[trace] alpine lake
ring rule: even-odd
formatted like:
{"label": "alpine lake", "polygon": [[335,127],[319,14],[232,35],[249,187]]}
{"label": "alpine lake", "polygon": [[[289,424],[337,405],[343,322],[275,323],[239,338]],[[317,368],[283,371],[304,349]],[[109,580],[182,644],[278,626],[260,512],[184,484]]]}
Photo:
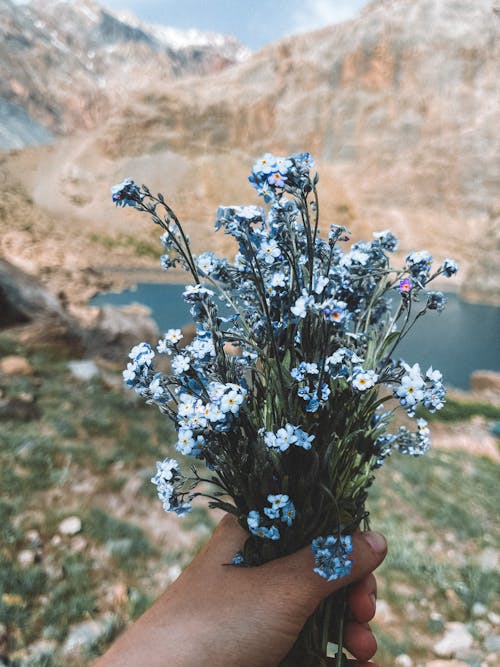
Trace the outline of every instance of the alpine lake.
{"label": "alpine lake", "polygon": [[[411,365],[417,361],[424,371],[430,366],[441,371],[447,384],[458,389],[470,390],[470,374],[476,370],[488,370],[500,372],[500,307],[466,302],[453,293],[446,293],[447,303],[443,312],[430,311],[420,318],[399,346],[396,355]],[[121,306],[139,303],[148,307],[161,332],[171,328],[181,328],[192,321],[189,310],[182,297],[184,285],[178,284],[141,282],[136,287],[118,292],[103,293],[93,298],[90,305],[102,306],[106,304]]]}

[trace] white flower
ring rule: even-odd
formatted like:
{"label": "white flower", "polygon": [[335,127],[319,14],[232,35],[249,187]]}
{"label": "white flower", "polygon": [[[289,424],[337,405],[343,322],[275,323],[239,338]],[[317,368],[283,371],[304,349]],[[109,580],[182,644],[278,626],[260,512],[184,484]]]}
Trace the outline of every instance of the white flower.
{"label": "white flower", "polygon": [[235,391],[230,391],[221,398],[220,408],[223,413],[226,413],[230,411],[235,414],[239,411],[239,407],[243,401],[243,396],[239,393]]}
{"label": "white flower", "polygon": [[177,328],[178,329],[170,329],[166,332],[164,337],[166,341],[172,344],[177,344],[183,337],[181,330]]}
{"label": "white flower", "polygon": [[124,370],[122,374],[125,381],[131,381],[135,379],[137,368],[138,368],[136,363],[131,363],[129,362],[126,369]]}
{"label": "white flower", "polygon": [[307,313],[307,308],[312,305],[313,301],[313,297],[307,294],[307,292],[303,292],[302,296],[297,299],[294,305],[290,309],[293,314],[301,318],[305,318]]}
{"label": "white flower", "polygon": [[155,377],[149,385],[149,389],[154,399],[158,399],[163,395],[164,391],[163,387],[161,385],[161,377],[155,376]]}
{"label": "white flower", "polygon": [[284,428],[279,429],[276,434],[276,445],[282,452],[288,449],[290,445],[296,442],[297,438],[295,434],[295,427],[291,424],[287,423]]}
{"label": "white flower", "polygon": [[329,282],[329,279],[325,276],[320,276],[315,282],[315,284],[314,289],[315,293],[320,294],[322,293],[325,287]]}
{"label": "white flower", "polygon": [[172,368],[175,374],[181,374],[189,369],[190,365],[190,358],[186,355],[176,355],[172,361]]}
{"label": "white flower", "polygon": [[374,386],[378,379],[378,375],[372,370],[368,370],[366,371],[360,368],[355,374],[352,381],[352,386],[356,389],[363,391],[368,389]]}

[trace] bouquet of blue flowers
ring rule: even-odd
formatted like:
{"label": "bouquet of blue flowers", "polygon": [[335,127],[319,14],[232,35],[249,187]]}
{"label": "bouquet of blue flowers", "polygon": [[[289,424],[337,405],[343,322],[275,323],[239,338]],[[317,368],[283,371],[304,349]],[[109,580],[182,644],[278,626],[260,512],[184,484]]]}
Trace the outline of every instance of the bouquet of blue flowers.
{"label": "bouquet of blue flowers", "polygon": [[[318,174],[312,176],[313,160],[309,153],[297,153],[285,158],[266,154],[256,162],[249,179],[267,206],[222,206],[217,212],[215,227],[236,239],[238,249],[232,262],[208,252],[195,256],[183,227],[164,197],[129,179],[111,189],[114,202],[147,213],[162,230],[162,268],[182,266],[193,278],[183,293],[197,327],[195,338],[183,346],[181,330],[169,329],[155,347],[143,341],[132,349],[124,378],[127,384],[149,403],[154,404],[174,422],[177,433],[176,450],[194,460],[188,473],[171,457],[158,462],[153,480],[164,509],[183,516],[196,496],[208,496],[211,506],[233,513],[250,534],[242,551],[234,555],[233,565],[254,566],[311,544],[318,575],[332,581],[351,571],[351,533],[369,520],[365,500],[375,472],[393,451],[418,457],[429,449],[429,431],[425,420],[417,417],[414,431],[403,426],[391,433],[390,425],[398,405],[414,418],[418,404],[433,412],[442,407],[445,393],[441,373],[431,368],[425,372],[394,357],[399,342],[426,311],[444,309],[444,294],[426,288],[437,275],[452,276],[458,270],[454,260],[446,259],[433,273],[431,256],[424,250],[407,255],[403,268],[393,268],[389,258],[398,243],[391,231],[376,232],[372,241],[341,248],[350,236],[344,227],[332,225],[326,239],[319,235]],[[316,667],[325,664],[331,606],[343,601],[327,600],[309,620],[292,652],[282,664]],[[154,364],[155,354],[171,356],[170,375],[158,371]],[[343,664],[341,628],[337,638],[337,665]]]}

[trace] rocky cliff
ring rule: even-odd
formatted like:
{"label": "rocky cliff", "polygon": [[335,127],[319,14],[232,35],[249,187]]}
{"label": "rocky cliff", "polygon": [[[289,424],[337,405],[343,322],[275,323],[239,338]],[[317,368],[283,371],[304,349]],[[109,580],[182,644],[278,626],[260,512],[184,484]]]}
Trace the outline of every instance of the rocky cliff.
{"label": "rocky cliff", "polygon": [[33,0],[28,3],[17,3],[10,0],[0,0],[0,148],[9,148],[48,141],[52,133],[63,134],[95,126],[129,95],[130,91],[192,74],[203,75],[214,72],[244,59],[250,53],[234,37],[191,30],[178,30],[145,24],[132,17],[120,16],[104,9],[92,0]]}

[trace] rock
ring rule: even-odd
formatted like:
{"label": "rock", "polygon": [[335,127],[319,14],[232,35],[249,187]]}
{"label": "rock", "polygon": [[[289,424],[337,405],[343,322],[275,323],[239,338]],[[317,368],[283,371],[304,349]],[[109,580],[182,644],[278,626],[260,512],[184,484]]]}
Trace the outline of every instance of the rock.
{"label": "rock", "polygon": [[57,644],[56,640],[42,639],[35,642],[27,647],[27,651],[30,661],[37,662],[45,661],[42,663],[46,665],[47,659],[51,657],[57,648]]}
{"label": "rock", "polygon": [[492,611],[489,611],[487,615],[488,620],[495,626],[500,624],[500,615]]}
{"label": "rock", "polygon": [[487,570],[496,570],[500,569],[500,550],[492,547],[486,547],[480,552],[478,561],[482,569]]}
{"label": "rock", "polygon": [[159,335],[158,328],[150,313],[150,309],[140,304],[134,304],[122,307],[106,305],[98,309],[98,314],[93,327],[86,330],[85,337],[87,354],[94,356],[100,356],[106,359],[124,362],[131,347],[143,340],[148,341],[156,341]]}
{"label": "rock", "polygon": [[117,617],[113,614],[108,612],[98,619],[82,622],[72,627],[62,648],[62,653],[66,655],[85,652],[98,642],[102,638],[107,635],[118,622]]}
{"label": "rock", "polygon": [[472,608],[471,612],[473,617],[478,618],[480,618],[486,616],[487,612],[487,608],[483,603],[479,602],[475,602],[472,607]]}
{"label": "rock", "polygon": [[399,654],[395,659],[394,663],[394,667],[413,667],[414,663],[410,656],[406,654]]}
{"label": "rock", "polygon": [[100,371],[97,365],[94,361],[90,360],[79,360],[77,361],[71,361],[67,363],[67,367],[68,367],[73,377],[78,380],[83,381],[88,381],[95,377],[99,376]]}
{"label": "rock", "polygon": [[484,648],[489,652],[500,652],[500,635],[491,635],[486,637],[484,641]]}
{"label": "rock", "polygon": [[483,619],[479,619],[474,622],[474,636],[486,637],[490,635],[492,631],[492,625]]}
{"label": "rock", "polygon": [[74,553],[81,553],[87,548],[88,544],[87,540],[81,535],[78,535],[71,540],[71,551]]}
{"label": "rock", "polygon": [[29,567],[35,563],[36,555],[35,551],[27,550],[28,549],[20,551],[17,555],[17,560],[20,565],[25,568]]}
{"label": "rock", "polygon": [[28,376],[33,375],[34,369],[26,358],[18,355],[10,355],[0,359],[0,373],[7,375],[19,375]]}
{"label": "rock", "polygon": [[487,391],[500,392],[500,373],[487,370],[477,370],[472,373],[470,381],[472,391],[479,391],[477,392]]}
{"label": "rock", "polygon": [[82,524],[81,519],[77,516],[69,516],[59,523],[58,530],[62,535],[73,536],[80,532],[82,528]]}
{"label": "rock", "polygon": [[38,342],[63,342],[78,346],[79,334],[79,324],[66,311],[57,297],[43,287],[38,280],[7,261],[0,259],[0,329],[18,325],[33,323],[37,326],[25,334],[28,339],[34,339]]}
{"label": "rock", "polygon": [[468,629],[464,624],[456,622],[450,622],[445,624],[445,633],[443,637],[438,643],[434,645],[433,650],[436,655],[440,657],[455,657],[460,651],[468,649],[472,646],[473,639]]}

